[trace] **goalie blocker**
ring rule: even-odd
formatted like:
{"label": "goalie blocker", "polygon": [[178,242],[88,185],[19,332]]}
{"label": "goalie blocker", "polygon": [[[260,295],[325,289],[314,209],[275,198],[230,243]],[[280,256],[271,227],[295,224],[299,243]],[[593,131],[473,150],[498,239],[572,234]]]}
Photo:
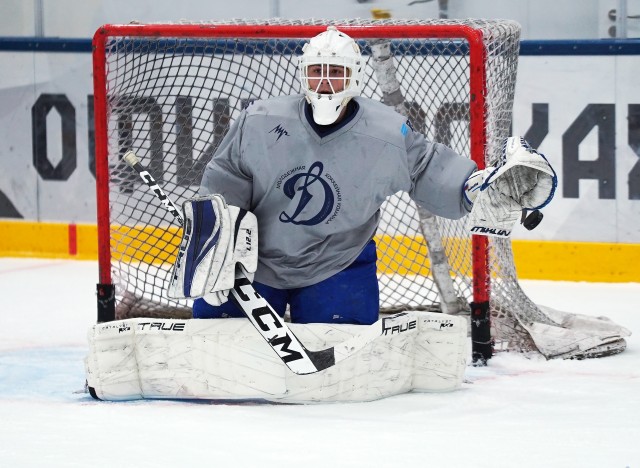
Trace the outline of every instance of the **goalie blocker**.
{"label": "goalie blocker", "polygon": [[237,267],[243,276],[252,281],[257,267],[258,259],[258,229],[256,217],[253,213],[227,204],[222,196],[215,194],[210,196],[198,197],[183,202],[184,224],[183,235],[178,254],[172,272],[167,294],[170,298],[179,299],[204,297],[207,302],[213,305],[219,305],[227,301],[229,292],[234,286]]}

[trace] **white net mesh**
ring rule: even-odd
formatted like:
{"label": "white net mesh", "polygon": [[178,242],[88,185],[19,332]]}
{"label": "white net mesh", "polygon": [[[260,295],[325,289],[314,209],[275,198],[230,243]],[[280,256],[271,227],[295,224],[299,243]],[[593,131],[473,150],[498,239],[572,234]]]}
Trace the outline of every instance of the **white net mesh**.
{"label": "white net mesh", "polygon": [[[133,149],[146,167],[176,204],[196,194],[205,163],[209,161],[233,121],[249,101],[300,92],[295,62],[306,39],[320,32],[299,26],[334,24],[358,40],[367,63],[363,96],[377,100],[386,100],[371,63],[371,42],[379,39],[389,40],[406,112],[415,127],[430,140],[447,144],[461,154],[472,155],[476,144],[486,160],[492,160],[500,149],[501,140],[509,134],[519,46],[519,25],[509,21],[453,21],[449,20],[383,21],[351,20],[334,22],[304,21],[241,22],[193,25],[161,25],[131,26],[132,35],[120,32],[106,36],[105,48],[107,173],[103,179],[109,210],[100,222],[109,222],[110,262],[100,266],[109,270],[116,289],[117,317],[148,316],[189,317],[191,303],[166,299],[164,292],[168,284],[168,274],[180,240],[180,232],[169,213],[148,190],[136,173],[121,160],[126,150]],[[529,351],[536,347],[521,323],[528,320],[545,323],[551,320],[519,289],[509,240],[493,240],[483,250],[488,259],[488,279],[474,283],[474,277],[483,279],[487,267],[473,262],[471,239],[463,221],[436,220],[450,269],[453,289],[466,309],[476,294],[489,294],[496,347]],[[377,237],[381,310],[436,308],[440,301],[416,207],[404,192],[385,201]],[[260,24],[250,38],[241,38],[244,34],[225,24],[241,27]],[[470,48],[481,47],[481,64],[470,64]],[[481,31],[482,44],[470,44],[467,30]],[[484,108],[474,112],[472,103],[482,93],[486,99]],[[479,81],[471,65],[482,67]],[[473,121],[482,131],[473,138]],[[298,27],[293,35],[282,27]],[[411,27],[421,27],[420,32],[405,32]]]}

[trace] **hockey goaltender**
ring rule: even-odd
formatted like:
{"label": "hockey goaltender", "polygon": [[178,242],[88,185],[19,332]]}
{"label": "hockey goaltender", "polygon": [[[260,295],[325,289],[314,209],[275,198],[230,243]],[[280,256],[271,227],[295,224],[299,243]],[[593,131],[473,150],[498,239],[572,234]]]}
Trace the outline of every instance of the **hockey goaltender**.
{"label": "hockey goaltender", "polygon": [[[306,43],[298,65],[303,94],[254,102],[237,118],[204,171],[199,196],[184,202],[181,214],[130,152],[126,157],[183,226],[183,236],[167,295],[171,298],[194,298],[193,319],[179,320],[138,318],[98,324],[89,331],[90,348],[86,363],[88,385],[93,396],[107,401],[146,398],[209,399],[260,399],[291,402],[366,401],[410,391],[450,391],[460,387],[469,354],[466,319],[453,315],[424,312],[404,312],[379,319],[375,236],[381,203],[397,191],[406,191],[416,203],[438,216],[454,219],[469,215],[471,229],[478,233],[507,237],[523,209],[536,210],[551,201],[558,180],[547,160],[518,136],[506,139],[500,161],[480,172],[472,161],[441,144],[427,141],[404,117],[382,103],[361,97],[364,63],[357,42],[332,26]],[[288,309],[290,324],[282,319]]]}

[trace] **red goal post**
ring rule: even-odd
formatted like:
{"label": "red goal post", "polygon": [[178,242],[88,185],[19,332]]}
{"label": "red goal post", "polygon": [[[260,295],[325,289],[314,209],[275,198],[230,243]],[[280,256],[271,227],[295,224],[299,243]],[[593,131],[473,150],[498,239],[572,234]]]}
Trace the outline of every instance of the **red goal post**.
{"label": "red goal post", "polygon": [[[229,23],[104,25],[93,38],[95,133],[99,250],[99,322],[129,316],[189,316],[190,303],[170,300],[164,296],[169,268],[180,240],[179,230],[121,159],[125,152],[132,148],[177,205],[196,193],[203,166],[212,155],[229,126],[249,100],[300,92],[294,65],[304,42],[333,24],[359,42],[367,62],[371,61],[370,41],[389,40],[409,119],[432,141],[439,141],[472,158],[480,168],[499,154],[501,142],[509,133],[519,49],[519,24],[504,20],[351,20],[330,22],[274,20],[268,22],[240,21]],[[539,309],[524,295],[518,284],[509,241],[467,235],[466,222],[437,219],[455,290],[463,304],[475,304],[476,325],[485,327],[487,335],[480,337],[485,353],[493,339],[497,346],[529,351],[536,347],[517,318],[522,315],[540,317]],[[382,310],[438,308],[439,299],[432,278],[426,243],[416,208],[403,193],[385,202],[377,237]],[[369,64],[363,96],[384,101],[386,99]],[[488,338],[489,314],[493,317],[492,339]]]}

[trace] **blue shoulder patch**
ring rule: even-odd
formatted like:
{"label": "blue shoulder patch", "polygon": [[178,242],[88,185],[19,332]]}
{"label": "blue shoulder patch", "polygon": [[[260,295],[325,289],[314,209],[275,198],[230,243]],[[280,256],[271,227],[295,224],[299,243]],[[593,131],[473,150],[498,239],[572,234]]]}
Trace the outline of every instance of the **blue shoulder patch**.
{"label": "blue shoulder patch", "polygon": [[402,124],[401,128],[401,132],[403,136],[406,136],[409,131],[409,130],[414,131],[413,127],[409,119],[406,122]]}

